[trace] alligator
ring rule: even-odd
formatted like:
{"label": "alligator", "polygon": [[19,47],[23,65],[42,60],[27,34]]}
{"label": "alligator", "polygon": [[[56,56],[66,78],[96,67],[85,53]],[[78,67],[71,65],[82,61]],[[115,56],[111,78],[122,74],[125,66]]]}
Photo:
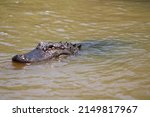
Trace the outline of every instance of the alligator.
{"label": "alligator", "polygon": [[25,63],[31,63],[40,62],[46,60],[47,60],[59,57],[62,55],[73,55],[77,54],[81,47],[81,44],[76,43],[76,44],[65,42],[40,42],[33,50],[27,53],[23,54],[18,54],[12,57],[12,61],[14,62]]}

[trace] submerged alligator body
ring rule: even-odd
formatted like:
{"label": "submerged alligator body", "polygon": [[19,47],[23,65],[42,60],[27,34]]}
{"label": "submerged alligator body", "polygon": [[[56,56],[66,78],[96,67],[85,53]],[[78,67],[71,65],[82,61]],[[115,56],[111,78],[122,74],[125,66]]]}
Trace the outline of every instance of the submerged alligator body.
{"label": "submerged alligator body", "polygon": [[34,49],[28,53],[23,54],[15,55],[12,59],[13,62],[26,63],[33,63],[42,61],[58,57],[62,55],[72,55],[77,54],[81,47],[81,44],[74,44],[66,42],[40,42],[35,49]]}

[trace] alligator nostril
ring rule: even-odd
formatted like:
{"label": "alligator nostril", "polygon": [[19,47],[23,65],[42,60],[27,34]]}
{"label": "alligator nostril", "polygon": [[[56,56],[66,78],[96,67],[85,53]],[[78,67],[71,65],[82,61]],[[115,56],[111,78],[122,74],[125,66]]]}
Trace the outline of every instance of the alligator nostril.
{"label": "alligator nostril", "polygon": [[24,55],[19,56],[24,60],[25,60],[25,59]]}
{"label": "alligator nostril", "polygon": [[20,55],[15,55],[12,59],[12,61],[17,62],[19,61],[20,57]]}
{"label": "alligator nostril", "polygon": [[17,55],[16,55],[12,57],[12,61],[16,61]]}

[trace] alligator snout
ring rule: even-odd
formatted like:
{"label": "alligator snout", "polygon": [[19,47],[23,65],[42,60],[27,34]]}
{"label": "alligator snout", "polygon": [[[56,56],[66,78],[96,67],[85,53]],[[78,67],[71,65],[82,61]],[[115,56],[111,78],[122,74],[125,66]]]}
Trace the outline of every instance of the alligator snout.
{"label": "alligator snout", "polygon": [[24,55],[15,55],[12,59],[12,61],[16,62],[27,63],[28,63],[28,62]]}

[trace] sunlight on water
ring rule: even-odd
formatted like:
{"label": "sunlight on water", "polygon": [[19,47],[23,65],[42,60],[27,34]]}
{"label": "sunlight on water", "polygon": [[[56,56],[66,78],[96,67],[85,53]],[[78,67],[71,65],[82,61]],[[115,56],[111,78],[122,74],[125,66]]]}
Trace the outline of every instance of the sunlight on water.
{"label": "sunlight on water", "polygon": [[[0,99],[150,99],[150,18],[150,2],[147,0],[125,0],[127,1],[119,0],[52,0],[50,1],[46,0],[42,1],[30,0],[1,0],[0,5],[0,20],[1,18],[0,27]],[[41,41],[61,41],[78,42],[82,44],[82,48],[78,55],[34,64],[24,65],[11,62],[11,57],[16,54],[28,52],[34,48]]]}

